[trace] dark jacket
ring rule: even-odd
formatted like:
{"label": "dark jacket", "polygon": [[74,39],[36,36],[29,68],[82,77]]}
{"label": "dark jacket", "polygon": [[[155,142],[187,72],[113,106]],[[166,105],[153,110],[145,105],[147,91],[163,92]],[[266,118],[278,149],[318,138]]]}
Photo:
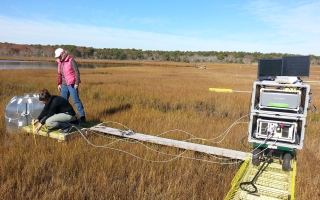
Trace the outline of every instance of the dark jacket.
{"label": "dark jacket", "polygon": [[67,100],[60,96],[57,96],[53,95],[50,100],[48,104],[45,105],[43,109],[38,118],[39,121],[44,125],[47,119],[55,114],[64,113],[74,116],[76,115],[76,114],[73,108],[69,102]]}

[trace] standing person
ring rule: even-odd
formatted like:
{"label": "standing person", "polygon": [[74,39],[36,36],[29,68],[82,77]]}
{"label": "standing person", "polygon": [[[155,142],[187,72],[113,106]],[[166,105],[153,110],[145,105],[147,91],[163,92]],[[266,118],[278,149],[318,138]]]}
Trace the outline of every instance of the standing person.
{"label": "standing person", "polygon": [[35,128],[36,133],[40,130],[43,125],[46,124],[49,128],[49,130],[62,129],[61,133],[68,133],[72,128],[72,124],[68,123],[71,122],[71,123],[76,120],[75,114],[76,114],[71,104],[64,98],[60,96],[51,95],[49,91],[47,89],[43,89],[39,95],[39,100],[45,105],[43,109],[38,118],[34,121],[33,125],[38,124],[36,123],[40,122],[36,129]]}
{"label": "standing person", "polygon": [[55,50],[55,58],[59,58],[57,59],[58,65],[58,89],[60,92],[62,97],[68,100],[70,95],[72,99],[77,108],[80,118],[80,122],[82,123],[86,122],[86,119],[83,105],[79,97],[78,88],[79,90],[80,78],[80,72],[76,63],[75,60],[68,55],[68,53],[61,48],[59,48]]}

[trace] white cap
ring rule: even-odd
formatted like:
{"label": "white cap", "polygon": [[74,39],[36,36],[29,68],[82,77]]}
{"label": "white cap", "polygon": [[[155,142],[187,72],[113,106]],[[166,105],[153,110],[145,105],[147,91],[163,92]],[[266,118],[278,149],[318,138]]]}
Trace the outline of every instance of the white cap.
{"label": "white cap", "polygon": [[59,48],[55,50],[55,58],[59,57],[60,56],[62,52],[63,52],[65,51],[61,48]]}

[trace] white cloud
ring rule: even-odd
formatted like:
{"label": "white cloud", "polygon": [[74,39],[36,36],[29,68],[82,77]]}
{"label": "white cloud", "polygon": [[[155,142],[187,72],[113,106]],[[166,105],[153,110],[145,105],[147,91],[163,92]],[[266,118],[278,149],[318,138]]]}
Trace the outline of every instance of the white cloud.
{"label": "white cloud", "polygon": [[[317,41],[298,40],[299,44],[295,44],[294,41],[290,41],[290,37],[293,38],[297,35],[290,36],[289,39],[278,39],[279,44],[268,41],[250,41],[246,39],[241,39],[241,34],[233,39],[228,41],[224,41],[218,38],[214,39],[204,39],[195,37],[191,37],[179,35],[159,34],[157,33],[133,30],[118,29],[105,27],[87,26],[76,24],[70,24],[44,20],[33,20],[17,19],[0,16],[0,34],[1,42],[6,42],[22,44],[30,44],[55,45],[66,44],[99,48],[132,48],[146,50],[164,50],[173,51],[177,50],[184,51],[239,51],[254,52],[256,51],[264,53],[276,52],[283,53],[294,53],[306,55],[311,54],[319,55],[320,51],[318,47],[320,43]],[[284,29],[282,35],[289,35]],[[257,9],[263,10],[264,8],[257,7]],[[245,38],[250,38],[250,36],[242,36]],[[274,19],[269,19],[271,24]],[[310,38],[316,37],[311,34]]]}
{"label": "white cloud", "polygon": [[297,41],[301,43],[305,42],[310,44],[317,43],[320,32],[320,27],[317,25],[320,24],[320,16],[318,13],[320,9],[320,2],[310,1],[283,1],[261,0],[256,0],[247,5],[246,8],[248,10],[260,20],[265,22],[277,30],[278,35],[282,40],[293,43]]}

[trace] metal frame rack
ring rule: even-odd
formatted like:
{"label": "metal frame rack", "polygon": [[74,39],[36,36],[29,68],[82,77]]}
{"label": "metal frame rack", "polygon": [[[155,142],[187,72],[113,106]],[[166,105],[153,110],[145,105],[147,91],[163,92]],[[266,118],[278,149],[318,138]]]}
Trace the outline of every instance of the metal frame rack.
{"label": "metal frame rack", "polygon": [[310,90],[310,86],[300,81],[296,83],[282,83],[276,80],[272,81],[256,81],[253,85],[253,91],[251,101],[251,110],[249,128],[248,141],[253,143],[255,150],[253,153],[252,160],[253,164],[258,165],[263,155],[270,154],[278,156],[283,166],[283,170],[287,171],[291,170],[291,159],[295,156],[294,149],[302,149],[305,132],[306,120],[308,108]]}

